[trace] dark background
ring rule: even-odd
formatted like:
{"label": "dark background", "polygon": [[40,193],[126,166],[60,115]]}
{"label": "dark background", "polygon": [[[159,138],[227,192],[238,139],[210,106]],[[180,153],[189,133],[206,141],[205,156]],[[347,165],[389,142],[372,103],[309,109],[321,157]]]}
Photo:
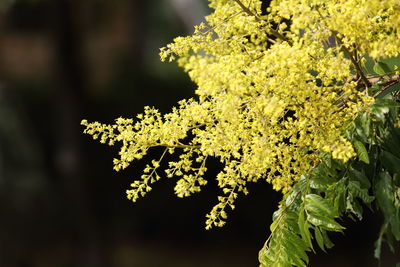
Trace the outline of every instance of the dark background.
{"label": "dark background", "polygon": [[[239,198],[235,211],[230,213],[228,224],[222,229],[204,230],[205,215],[215,203],[219,192],[212,180],[219,168],[215,162],[208,173],[210,184],[205,191],[189,198],[179,200],[173,193],[174,179],[162,179],[146,197],[133,204],[124,195],[133,179],[139,176],[145,162],[136,162],[125,171],[117,173],[112,170],[112,160],[118,149],[102,145],[82,133],[81,119],[111,123],[118,117],[132,117],[146,105],[155,106],[165,113],[180,99],[192,97],[195,86],[175,64],[161,63],[158,56],[159,48],[170,42],[175,36],[190,34],[192,27],[209,11],[204,0],[155,0],[151,1],[125,0],[114,1],[100,0],[0,0],[0,267],[61,267],[190,266],[258,266],[257,254],[269,234],[272,212],[276,209],[280,194],[271,190],[269,185],[261,182],[250,186],[250,195]],[[379,266],[372,256],[381,218],[367,211],[363,223],[344,222],[349,231],[331,236],[337,246],[326,254],[318,250],[318,255],[311,255],[310,266]],[[397,257],[384,248],[382,266],[393,266]],[[160,151],[154,150],[151,155],[157,155]]]}

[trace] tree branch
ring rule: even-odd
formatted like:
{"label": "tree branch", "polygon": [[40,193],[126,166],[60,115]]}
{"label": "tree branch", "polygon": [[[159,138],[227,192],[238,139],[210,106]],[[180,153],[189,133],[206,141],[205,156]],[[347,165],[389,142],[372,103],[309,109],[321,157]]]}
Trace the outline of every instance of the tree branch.
{"label": "tree branch", "polygon": [[253,16],[255,17],[258,22],[259,18],[259,17],[250,10],[239,0],[234,0],[242,9],[242,10],[248,14],[248,15]]}
{"label": "tree branch", "polygon": [[331,31],[341,47],[348,55],[356,70],[357,74],[362,80],[365,86],[367,87],[371,87],[371,84],[362,71],[357,61],[353,56],[352,54],[348,49],[343,43],[343,41],[339,38],[335,32],[331,30]]}
{"label": "tree branch", "polygon": [[396,76],[398,75],[395,76],[385,83],[378,92],[377,92],[372,96],[375,98],[377,97],[390,87],[395,85],[396,84],[400,83],[400,76]]}
{"label": "tree branch", "polygon": [[[254,13],[248,8],[239,0],[234,0],[242,9],[242,10],[250,16],[251,16],[255,17],[256,21],[260,21],[260,19],[257,14]],[[280,33],[278,31],[271,28],[269,29],[271,34],[272,35],[277,38],[283,41],[285,41],[289,43],[289,45],[292,45],[292,42],[287,38]]]}

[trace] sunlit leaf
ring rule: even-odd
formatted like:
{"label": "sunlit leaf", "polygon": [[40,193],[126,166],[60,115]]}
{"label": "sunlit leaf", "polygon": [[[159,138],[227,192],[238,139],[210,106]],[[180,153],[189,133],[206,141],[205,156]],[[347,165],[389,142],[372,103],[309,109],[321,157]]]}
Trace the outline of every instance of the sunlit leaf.
{"label": "sunlit leaf", "polygon": [[316,194],[307,194],[305,198],[305,207],[308,213],[310,213],[314,215],[323,216],[335,217],[337,215],[331,204],[325,199],[320,196]]}
{"label": "sunlit leaf", "polygon": [[360,160],[368,164],[370,163],[367,150],[366,149],[363,143],[357,140],[356,139],[353,143],[354,147],[356,150],[358,156]]}
{"label": "sunlit leaf", "polygon": [[340,232],[345,228],[338,223],[333,219],[325,216],[317,215],[310,215],[310,213],[307,217],[307,219],[310,223],[314,225],[330,231],[335,231]]}
{"label": "sunlit leaf", "polygon": [[384,75],[384,74],[392,72],[392,71],[386,63],[379,61],[377,61],[374,66],[373,69],[376,73],[380,75]]}

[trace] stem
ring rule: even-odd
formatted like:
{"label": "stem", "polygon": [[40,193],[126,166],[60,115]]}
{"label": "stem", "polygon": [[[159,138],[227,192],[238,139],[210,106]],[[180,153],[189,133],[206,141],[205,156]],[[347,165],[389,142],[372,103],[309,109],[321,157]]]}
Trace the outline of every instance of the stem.
{"label": "stem", "polygon": [[335,32],[331,30],[331,31],[341,47],[348,55],[349,57],[356,69],[357,75],[361,78],[363,82],[366,87],[370,87],[371,85],[371,84],[362,71],[357,61],[353,56],[352,54],[348,49],[343,43],[341,39],[342,38],[339,38]]}
{"label": "stem", "polygon": [[371,86],[371,84],[362,71],[358,63],[356,48],[356,46],[354,43],[355,51],[355,56],[354,58],[352,54],[348,49],[343,43],[342,39],[338,37],[335,31],[331,29],[329,29],[328,25],[325,20],[324,16],[323,16],[318,8],[316,10],[318,13],[321,19],[324,23],[326,25],[327,29],[331,31],[336,40],[343,50],[347,53],[349,57],[356,69],[357,74],[362,80],[364,84],[367,88]]}
{"label": "stem", "polygon": [[378,97],[381,94],[387,89],[392,86],[396,84],[400,83],[400,77],[398,76],[394,79],[392,79],[385,83],[380,90],[373,95],[374,98]]}
{"label": "stem", "polygon": [[202,146],[198,145],[191,145],[179,144],[173,145],[161,144],[157,144],[152,146],[153,147],[160,147],[158,146],[169,148],[191,148],[189,149],[199,148]]}
{"label": "stem", "polygon": [[259,19],[258,16],[255,14],[250,10],[239,0],[234,0],[243,10],[245,12],[251,16],[254,16],[258,22]]}
{"label": "stem", "polygon": [[[242,9],[244,12],[251,16],[255,17],[256,21],[260,21],[260,19],[257,14],[254,13],[248,8],[239,0],[234,0]],[[292,45],[292,42],[287,38],[280,33],[278,31],[271,28],[269,30],[271,34],[272,35],[277,38],[283,41],[285,41]]]}

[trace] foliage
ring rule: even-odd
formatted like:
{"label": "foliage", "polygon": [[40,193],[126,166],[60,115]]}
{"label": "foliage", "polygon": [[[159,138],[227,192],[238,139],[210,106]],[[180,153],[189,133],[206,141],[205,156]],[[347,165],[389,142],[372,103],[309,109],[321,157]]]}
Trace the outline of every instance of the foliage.
{"label": "foliage", "polygon": [[[210,6],[215,10],[196,29],[192,36],[176,38],[173,43],[161,49],[161,59],[171,61],[177,58],[179,64],[198,86],[195,99],[183,100],[169,113],[162,115],[154,108],[146,107],[143,114],[137,115],[137,120],[120,118],[112,125],[83,121],[86,133],[110,145],[122,142],[118,159],[113,159],[116,171],[126,168],[133,160],[140,159],[153,147],[165,147],[161,157],[147,165],[141,178],[133,182],[127,192],[128,198],[134,201],[151,190],[151,184],[160,179],[159,167],[165,165],[166,177],[178,177],[174,192],[181,198],[200,191],[206,183],[207,157],[217,158],[225,166],[216,178],[223,193],[207,217],[206,228],[225,225],[227,207],[234,208],[234,202],[240,192],[247,194],[247,183],[263,179],[271,183],[275,190],[281,190],[284,195],[271,226],[271,235],[260,252],[259,257],[262,266],[306,266],[308,259],[307,252],[314,251],[315,242],[323,250],[332,246],[327,232],[345,230],[337,220],[346,216],[361,220],[364,206],[375,207],[383,213],[384,221],[376,245],[375,256],[379,259],[381,244],[384,239],[392,248],[394,240],[400,241],[400,137],[397,94],[400,88],[398,72],[400,45],[400,3],[396,0],[371,1],[351,0],[324,1],[276,0],[265,11],[261,0],[210,0]],[[177,152],[180,157],[163,165],[162,160]]]}

